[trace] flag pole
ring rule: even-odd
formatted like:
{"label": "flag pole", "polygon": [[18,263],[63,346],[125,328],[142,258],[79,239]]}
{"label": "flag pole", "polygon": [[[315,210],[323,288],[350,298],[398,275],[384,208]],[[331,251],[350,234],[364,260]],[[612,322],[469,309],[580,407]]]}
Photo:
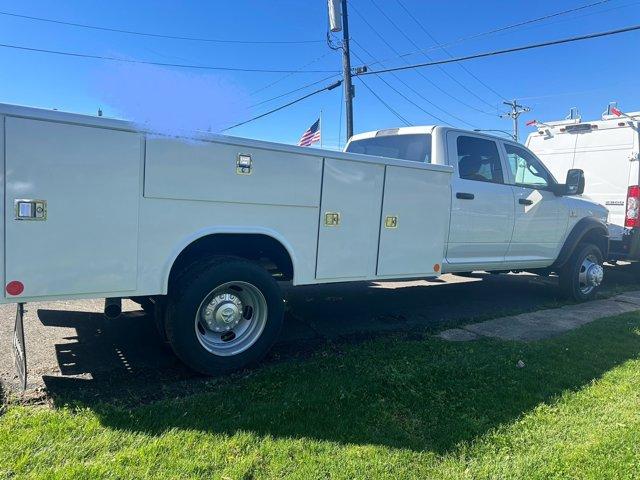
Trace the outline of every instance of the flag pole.
{"label": "flag pole", "polygon": [[323,112],[321,108],[320,113],[320,146],[321,150],[323,147],[323,136],[322,132],[323,122]]}

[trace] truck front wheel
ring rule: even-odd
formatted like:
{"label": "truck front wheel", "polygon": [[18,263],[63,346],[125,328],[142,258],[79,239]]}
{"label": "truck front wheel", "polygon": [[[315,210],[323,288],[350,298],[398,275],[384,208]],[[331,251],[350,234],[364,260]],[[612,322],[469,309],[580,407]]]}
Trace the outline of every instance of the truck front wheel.
{"label": "truck front wheel", "polygon": [[602,266],[603,259],[602,254],[599,248],[592,244],[583,244],[578,246],[570,259],[560,272],[560,286],[567,297],[577,301],[586,301],[592,299],[595,295],[603,279],[604,273]]}
{"label": "truck front wheel", "polygon": [[169,295],[167,312],[165,321],[167,337],[176,355],[191,368],[206,375],[227,373],[256,363],[265,355],[277,338],[283,321],[284,307],[281,291],[278,284],[268,272],[258,264],[236,257],[214,257],[208,260],[190,267],[180,273]]}

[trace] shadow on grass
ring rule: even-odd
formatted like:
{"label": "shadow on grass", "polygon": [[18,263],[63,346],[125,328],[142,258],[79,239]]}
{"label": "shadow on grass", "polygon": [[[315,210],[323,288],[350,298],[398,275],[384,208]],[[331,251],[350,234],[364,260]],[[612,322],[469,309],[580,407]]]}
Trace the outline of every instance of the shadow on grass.
{"label": "shadow on grass", "polygon": [[[299,361],[333,345],[349,345],[402,332],[416,332],[421,335],[470,321],[554,305],[558,301],[556,288],[532,281],[531,277],[476,274],[471,283],[451,283],[442,285],[383,283],[353,283],[299,287],[288,291],[289,307],[280,339],[266,360],[266,364],[280,362],[284,360]],[[126,313],[116,320],[107,320],[101,313],[89,312],[39,309],[38,318],[45,326],[73,328],[77,334],[55,345],[57,363],[62,376],[45,376],[44,380],[49,394],[59,403],[91,402],[126,402],[131,405],[153,401],[166,397],[196,393],[206,387],[208,380],[197,376],[178,361],[157,333],[153,319],[139,311]]]}
{"label": "shadow on grass", "polygon": [[[94,410],[106,427],[158,435],[172,429],[185,429],[231,435],[244,431],[277,438],[307,438],[343,443],[382,445],[418,451],[449,452],[462,442],[468,442],[501,425],[510,423],[543,402],[549,402],[566,391],[577,391],[616,366],[640,356],[640,314],[628,314],[596,322],[554,339],[528,344],[485,340],[468,343],[449,343],[432,337],[410,338],[401,334],[318,352],[304,362],[290,361],[268,366],[250,374],[229,379],[204,381],[200,393],[131,408],[97,402],[75,401]],[[69,401],[69,397],[56,399],[59,404]],[[520,359],[525,363],[524,369],[516,366]]]}

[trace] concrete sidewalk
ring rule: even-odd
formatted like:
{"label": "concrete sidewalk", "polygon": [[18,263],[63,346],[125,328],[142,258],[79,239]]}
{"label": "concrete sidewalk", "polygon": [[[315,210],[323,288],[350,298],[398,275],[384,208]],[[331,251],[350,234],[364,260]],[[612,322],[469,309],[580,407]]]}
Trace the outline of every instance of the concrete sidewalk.
{"label": "concrete sidewalk", "polygon": [[598,300],[575,305],[564,306],[560,308],[543,310],[511,316],[502,317],[443,331],[437,336],[450,341],[469,341],[484,337],[488,337],[514,341],[535,341],[555,336],[602,318],[640,310],[640,291],[633,291],[604,300]]}

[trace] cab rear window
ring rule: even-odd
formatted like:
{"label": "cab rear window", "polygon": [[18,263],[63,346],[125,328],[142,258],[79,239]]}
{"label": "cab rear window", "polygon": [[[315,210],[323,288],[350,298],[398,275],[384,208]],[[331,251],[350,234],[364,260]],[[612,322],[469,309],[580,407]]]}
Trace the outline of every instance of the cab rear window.
{"label": "cab rear window", "polygon": [[430,134],[402,134],[398,135],[388,135],[362,139],[351,141],[348,146],[346,151],[348,152],[420,162],[431,163],[431,148],[432,138]]}

